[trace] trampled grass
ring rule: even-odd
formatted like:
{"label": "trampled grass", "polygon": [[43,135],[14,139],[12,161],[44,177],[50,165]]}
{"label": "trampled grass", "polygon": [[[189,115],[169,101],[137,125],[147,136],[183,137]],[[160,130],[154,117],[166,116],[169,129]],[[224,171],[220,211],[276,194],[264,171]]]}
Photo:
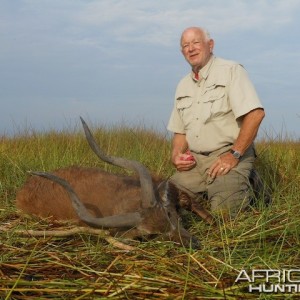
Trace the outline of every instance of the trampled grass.
{"label": "trampled grass", "polygon": [[[260,198],[257,205],[249,211],[240,214],[235,220],[224,222],[220,216],[216,225],[208,225],[199,218],[188,212],[183,215],[184,221],[189,230],[201,240],[203,247],[199,250],[185,249],[170,242],[132,242],[133,250],[124,250],[106,242],[103,236],[94,234],[78,233],[72,236],[50,237],[34,237],[20,234],[20,230],[32,229],[41,230],[60,230],[72,227],[71,224],[53,222],[23,215],[15,209],[14,201],[17,189],[23,184],[30,170],[51,170],[72,165],[96,166],[111,172],[128,172],[99,161],[87,144],[80,128],[61,132],[23,132],[11,138],[1,137],[0,145],[0,299],[205,299],[299,299],[300,293],[289,292],[286,288],[285,293],[249,292],[249,281],[235,282],[240,270],[246,270],[250,274],[252,270],[270,269],[283,271],[300,268],[299,248],[300,244],[300,142],[288,139],[260,141],[257,145],[258,154],[257,167],[264,179],[266,184],[272,191],[272,203],[267,207]],[[155,174],[167,178],[174,172],[170,162],[170,140],[163,134],[144,128],[120,126],[112,127],[92,128],[96,138],[104,151],[112,155],[138,160],[144,164]],[[263,282],[264,278],[256,280],[255,285]]]}

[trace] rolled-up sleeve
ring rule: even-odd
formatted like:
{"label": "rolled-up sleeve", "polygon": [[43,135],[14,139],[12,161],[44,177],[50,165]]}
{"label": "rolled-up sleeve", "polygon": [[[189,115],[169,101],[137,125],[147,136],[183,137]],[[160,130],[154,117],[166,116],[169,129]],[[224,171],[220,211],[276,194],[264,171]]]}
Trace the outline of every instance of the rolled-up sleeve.
{"label": "rolled-up sleeve", "polygon": [[231,107],[236,119],[248,113],[252,110],[259,108],[263,108],[263,107],[254,87],[246,71],[242,65],[236,63],[231,69],[231,81],[229,87],[228,94],[230,101]]}

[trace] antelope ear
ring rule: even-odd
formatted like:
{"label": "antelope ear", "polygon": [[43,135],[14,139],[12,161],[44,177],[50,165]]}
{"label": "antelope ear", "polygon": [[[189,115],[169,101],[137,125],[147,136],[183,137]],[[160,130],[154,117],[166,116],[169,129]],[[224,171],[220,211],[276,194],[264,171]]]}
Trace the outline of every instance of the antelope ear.
{"label": "antelope ear", "polygon": [[93,227],[115,228],[126,227],[134,227],[141,222],[142,218],[140,212],[128,213],[123,215],[119,215],[109,216],[101,218],[97,218],[91,215],[86,208],[77,195],[73,189],[67,181],[53,174],[48,173],[44,172],[29,172],[33,175],[41,176],[59,184],[67,191],[69,195],[72,202],[73,207],[75,210],[79,218],[85,223]]}
{"label": "antelope ear", "polygon": [[167,181],[163,180],[165,181],[160,182],[157,187],[156,189],[156,193],[160,196],[159,197],[164,204],[167,200],[168,199],[167,194]]}
{"label": "antelope ear", "polygon": [[165,180],[158,185],[157,190],[160,196],[160,199],[163,201],[164,205],[168,205],[170,202],[170,201],[175,203],[176,204],[177,204],[178,198],[178,190],[176,186],[169,180]]}

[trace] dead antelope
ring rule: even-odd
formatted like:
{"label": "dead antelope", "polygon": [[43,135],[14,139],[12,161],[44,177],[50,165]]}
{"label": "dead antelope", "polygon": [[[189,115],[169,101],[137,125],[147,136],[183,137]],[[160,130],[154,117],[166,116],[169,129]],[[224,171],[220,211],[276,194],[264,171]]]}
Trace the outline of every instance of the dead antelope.
{"label": "dead antelope", "polygon": [[93,227],[108,228],[113,234],[118,233],[130,238],[141,237],[158,234],[165,239],[174,241],[187,246],[198,247],[198,241],[187,232],[179,223],[179,217],[177,213],[178,193],[177,189],[169,181],[153,182],[148,169],[139,162],[118,157],[108,156],[99,148],[86,123],[81,119],[87,140],[91,148],[100,159],[111,164],[133,171],[138,175],[138,179],[129,176],[112,174],[96,168],[72,167],[57,170],[53,174],[42,172],[31,172],[35,176],[31,176],[17,194],[16,201],[17,208],[27,213],[59,220],[73,220]]}

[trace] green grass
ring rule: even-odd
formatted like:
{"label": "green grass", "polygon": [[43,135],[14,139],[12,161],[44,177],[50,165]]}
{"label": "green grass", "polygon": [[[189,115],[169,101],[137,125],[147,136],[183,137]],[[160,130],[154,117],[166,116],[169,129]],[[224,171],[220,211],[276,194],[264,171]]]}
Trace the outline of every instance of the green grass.
{"label": "green grass", "polygon": [[[30,170],[52,170],[71,165],[96,166],[111,172],[128,172],[99,161],[88,146],[81,129],[41,132],[23,131],[11,138],[1,137],[0,145],[0,299],[204,299],[299,299],[300,294],[254,294],[248,292],[247,286],[233,282],[241,269],[294,269],[300,266],[299,248],[300,244],[300,142],[291,139],[261,140],[257,145],[259,157],[256,164],[266,183],[273,191],[273,203],[267,208],[259,198],[258,205],[248,212],[240,214],[234,221],[224,222],[220,216],[216,225],[209,226],[189,212],[184,215],[184,222],[189,226],[189,230],[202,241],[202,248],[196,251],[179,247],[170,242],[151,241],[142,243],[132,242],[135,250],[125,251],[108,244],[103,237],[91,234],[78,234],[68,237],[43,237],[37,238],[18,234],[18,230],[31,229],[41,230],[64,229],[71,224],[56,223],[23,215],[15,209],[14,201],[17,189],[23,185]],[[170,141],[164,134],[142,127],[131,128],[121,125],[111,128],[103,127],[91,128],[103,150],[109,154],[137,160],[146,165],[152,173],[167,178],[174,172],[170,162]]]}

